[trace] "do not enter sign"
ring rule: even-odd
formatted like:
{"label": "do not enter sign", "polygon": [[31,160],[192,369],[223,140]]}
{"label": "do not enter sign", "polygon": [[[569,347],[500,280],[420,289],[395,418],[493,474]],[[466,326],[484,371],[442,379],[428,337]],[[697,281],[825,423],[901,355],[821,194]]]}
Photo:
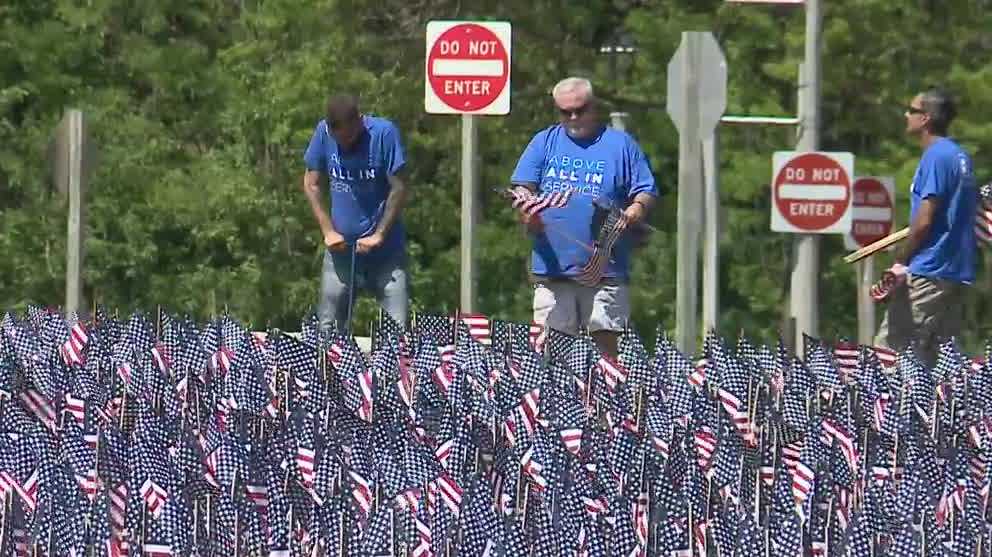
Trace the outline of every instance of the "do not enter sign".
{"label": "do not enter sign", "polygon": [[852,250],[864,247],[886,236],[891,232],[893,224],[894,194],[894,179],[890,177],[859,177],[855,179],[853,188],[852,225],[849,234],[845,235],[845,247]]}
{"label": "do not enter sign", "polygon": [[852,193],[853,157],[852,153],[811,152],[776,152],[773,157],[772,203],[771,230],[779,232],[808,233],[832,233],[843,234],[850,231]]}
{"label": "do not enter sign", "polygon": [[425,92],[425,108],[428,113],[453,114],[508,114],[510,106],[510,24],[506,22],[462,22],[430,21],[427,27],[427,46]]}

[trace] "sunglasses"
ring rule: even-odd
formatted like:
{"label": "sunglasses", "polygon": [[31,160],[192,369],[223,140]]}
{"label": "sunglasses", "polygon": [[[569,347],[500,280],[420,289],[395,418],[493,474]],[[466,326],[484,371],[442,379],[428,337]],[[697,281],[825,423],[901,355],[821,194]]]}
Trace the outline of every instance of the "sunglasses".
{"label": "sunglasses", "polygon": [[577,118],[582,116],[588,111],[590,107],[590,103],[588,103],[573,110],[565,109],[559,107],[558,109],[560,116],[567,118],[575,117]]}
{"label": "sunglasses", "polygon": [[925,110],[920,108],[914,107],[912,105],[908,106],[905,109],[908,114],[926,114]]}

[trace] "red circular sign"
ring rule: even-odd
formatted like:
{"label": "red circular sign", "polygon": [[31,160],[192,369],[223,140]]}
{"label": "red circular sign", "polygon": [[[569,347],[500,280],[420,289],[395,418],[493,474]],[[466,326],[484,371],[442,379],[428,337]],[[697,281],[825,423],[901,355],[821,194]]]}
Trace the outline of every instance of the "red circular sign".
{"label": "red circular sign", "polygon": [[864,247],[888,235],[892,227],[892,199],[884,185],[879,181],[873,178],[861,178],[856,180],[853,187],[854,195],[853,204],[852,237],[859,246]]}
{"label": "red circular sign", "polygon": [[453,109],[463,111],[473,111],[485,108],[498,98],[507,85],[509,74],[509,61],[506,49],[497,35],[487,28],[477,24],[459,24],[448,29],[437,37],[428,55],[427,64],[427,78],[434,92],[439,99]]}
{"label": "red circular sign", "polygon": [[831,158],[818,153],[805,153],[794,158],[784,165],[775,178],[773,191],[774,201],[779,212],[787,222],[799,229],[813,232],[825,229],[837,223],[844,215],[850,202],[851,192],[850,179],[844,168],[837,162]]}

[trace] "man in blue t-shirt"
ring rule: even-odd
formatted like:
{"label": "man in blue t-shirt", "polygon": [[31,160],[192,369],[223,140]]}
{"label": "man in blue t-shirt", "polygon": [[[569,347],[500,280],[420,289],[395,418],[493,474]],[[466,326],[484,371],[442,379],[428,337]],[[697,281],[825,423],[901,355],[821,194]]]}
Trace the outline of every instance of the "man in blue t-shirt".
{"label": "man in blue t-shirt", "polygon": [[[372,291],[385,311],[401,325],[405,327],[408,308],[405,233],[400,214],[406,199],[407,187],[401,175],[405,161],[399,130],[390,120],[361,113],[357,99],[350,95],[336,95],[329,100],[325,118],[318,123],[304,155],[306,167],[303,187],[322,234],[325,247],[318,312],[321,328],[326,332],[335,323],[341,330],[349,326],[349,289],[363,286]],[[321,193],[323,186],[322,176],[326,176],[330,192],[330,214],[323,204]],[[352,251],[355,257],[355,272],[351,273]],[[355,277],[356,284],[350,284],[351,276]]]}
{"label": "man in blue t-shirt", "polygon": [[636,141],[625,132],[605,126],[600,116],[591,83],[587,79],[571,77],[558,82],[552,92],[560,122],[538,132],[525,149],[511,178],[514,186],[527,188],[532,195],[568,194],[566,203],[561,207],[554,205],[533,216],[521,215],[533,240],[531,268],[535,285],[533,313],[536,324],[571,335],[577,334],[580,327],[586,327],[603,354],[616,358],[619,334],[629,321],[630,301],[628,288],[631,239],[625,234],[620,237],[603,269],[601,280],[590,286],[578,281],[593,254],[594,245],[601,236],[598,221],[604,207],[622,210],[618,228],[624,229],[643,221],[655,202],[658,192],[649,162]]}
{"label": "man in blue t-shirt", "polygon": [[960,334],[965,290],[975,280],[976,240],[974,229],[977,201],[977,193],[971,158],[957,143],[947,137],[949,126],[957,112],[950,94],[941,88],[932,87],[914,97],[906,109],[907,133],[919,139],[923,152],[910,187],[911,208],[909,236],[886,275],[902,285],[893,290],[882,325],[875,343],[898,351],[912,346],[926,364],[934,365],[941,341]]}

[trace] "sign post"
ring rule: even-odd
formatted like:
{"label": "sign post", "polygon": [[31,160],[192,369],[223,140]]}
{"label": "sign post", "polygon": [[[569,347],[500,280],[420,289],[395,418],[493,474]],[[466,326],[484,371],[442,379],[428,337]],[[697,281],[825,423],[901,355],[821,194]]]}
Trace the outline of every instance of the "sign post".
{"label": "sign post", "polygon": [[[698,319],[697,307],[699,251],[703,220],[702,141],[711,138],[726,106],[726,63],[722,51],[711,32],[683,32],[680,46],[668,64],[667,95],[667,110],[679,133],[677,291],[676,314],[676,345],[687,354],[695,352]],[[715,315],[715,296],[709,299]],[[714,222],[718,207],[712,207]],[[715,251],[719,247],[714,244],[709,248]],[[709,272],[716,272],[715,266]]]}
{"label": "sign post", "polygon": [[88,177],[93,165],[93,150],[88,136],[86,124],[83,113],[79,110],[71,109],[66,111],[62,120],[56,129],[56,135],[54,143],[53,163],[56,186],[59,193],[67,196],[68,204],[67,233],[66,296],[64,311],[68,314],[82,310],[84,305],[83,296],[83,273],[85,253],[85,220],[86,214],[85,199]]}
{"label": "sign post", "polygon": [[[811,152],[819,149],[821,117],[820,113],[821,91],[822,11],[821,0],[806,0],[806,12],[803,69],[801,73],[799,114],[801,119],[799,139],[797,143],[797,150]],[[804,334],[818,337],[819,321],[819,275],[820,239],[816,234],[803,234],[796,239],[794,264],[790,284],[790,296],[791,312],[795,320],[794,348],[796,353]]]}
{"label": "sign post", "polygon": [[465,312],[475,312],[476,285],[475,258],[477,208],[480,174],[478,148],[478,126],[477,115],[507,115],[510,109],[511,27],[509,22],[469,21],[430,21],[426,27],[425,109],[428,114],[462,114],[462,147],[461,242],[460,309]]}
{"label": "sign post", "polygon": [[[848,250],[860,249],[888,235],[891,231],[893,224],[894,202],[894,179],[890,177],[860,177],[855,180],[853,188],[852,225],[850,232],[844,236],[845,246]],[[876,314],[875,305],[869,294],[870,289],[877,279],[874,258],[869,257],[858,262],[856,269],[857,302],[858,306],[858,343],[871,345],[874,339]]]}

